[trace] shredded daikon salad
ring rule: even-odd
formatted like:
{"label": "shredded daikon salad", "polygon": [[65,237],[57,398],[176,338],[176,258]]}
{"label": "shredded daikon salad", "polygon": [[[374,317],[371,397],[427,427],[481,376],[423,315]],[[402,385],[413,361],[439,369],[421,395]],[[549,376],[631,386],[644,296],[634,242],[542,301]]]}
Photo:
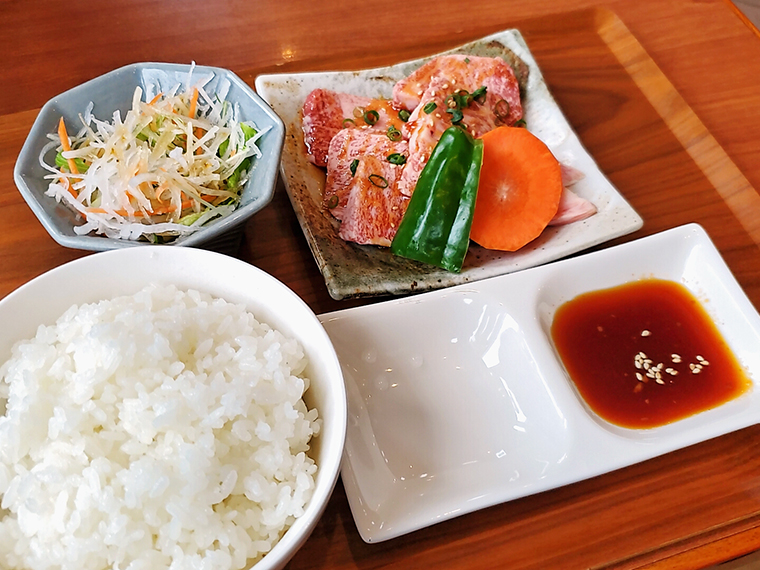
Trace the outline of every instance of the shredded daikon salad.
{"label": "shredded daikon salad", "polygon": [[[46,194],[72,207],[84,217],[84,223],[73,229],[78,235],[94,232],[112,238],[166,243],[197,230],[212,220],[230,213],[238,206],[241,191],[257,159],[262,155],[256,143],[263,134],[252,122],[240,122],[238,107],[207,93],[204,87],[208,79],[182,91],[179,85],[144,102],[141,87],[135,89],[131,108],[122,121],[119,111],[115,112],[111,122],[99,120],[93,114],[92,102],[79,118],[81,124],[77,134],[70,136],[61,117],[58,133],[49,135],[51,141],[40,153],[40,162],[51,174],[46,177],[51,180]],[[52,149],[56,149],[55,165],[48,164],[45,159]]]}

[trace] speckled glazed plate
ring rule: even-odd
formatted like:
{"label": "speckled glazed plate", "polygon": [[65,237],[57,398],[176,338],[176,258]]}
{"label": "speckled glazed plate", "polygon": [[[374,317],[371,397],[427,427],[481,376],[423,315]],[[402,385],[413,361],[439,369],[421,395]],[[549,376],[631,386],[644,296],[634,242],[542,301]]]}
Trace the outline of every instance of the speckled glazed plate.
{"label": "speckled glazed plate", "polygon": [[[701,226],[692,224],[617,246],[507,275],[319,316],[339,356],[348,395],[348,422],[341,476],[357,527],[365,542],[380,542],[473,511],[589,478],[760,422],[760,317]],[[716,408],[652,429],[626,429],[607,422],[593,412],[575,389],[558,356],[550,334],[556,308],[580,294],[650,277],[682,283],[701,303],[753,383],[749,392]]]}
{"label": "speckled glazed plate", "polygon": [[493,252],[472,244],[461,273],[456,274],[394,256],[387,248],[346,243],[338,237],[338,222],[320,205],[326,172],[308,162],[301,126],[303,101],[313,89],[322,88],[372,97],[391,97],[393,85],[430,58],[421,59],[387,67],[361,71],[263,75],[256,78],[255,85],[257,91],[283,120],[286,127],[286,138],[281,161],[282,178],[302,228],[332,297],[338,299],[361,296],[399,294],[436,289],[509,273],[550,262],[639,229],[644,222],[606,178],[582,145],[548,90],[541,73],[519,31],[507,30],[457,48],[451,52],[504,58],[511,63],[516,55],[528,66],[527,80],[522,81],[524,92],[524,114],[529,129],[546,143],[561,162],[579,168],[586,177],[574,186],[573,191],[597,205],[598,213],[585,221],[548,229],[536,240],[515,253]]}

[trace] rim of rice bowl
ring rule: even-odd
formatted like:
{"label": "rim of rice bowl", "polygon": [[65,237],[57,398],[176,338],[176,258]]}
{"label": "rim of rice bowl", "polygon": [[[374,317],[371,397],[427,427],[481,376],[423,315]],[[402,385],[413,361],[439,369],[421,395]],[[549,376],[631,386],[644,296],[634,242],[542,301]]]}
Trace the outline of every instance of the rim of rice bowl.
{"label": "rim of rice bowl", "polygon": [[92,254],[57,267],[28,282],[0,300],[0,322],[14,324],[0,329],[0,365],[9,358],[13,344],[20,340],[33,338],[39,324],[52,325],[70,306],[112,299],[124,295],[133,295],[151,283],[173,285],[182,290],[194,289],[233,303],[243,304],[258,320],[290,337],[295,337],[302,346],[309,362],[305,372],[312,381],[303,398],[309,408],[316,407],[323,423],[320,433],[311,441],[309,454],[317,464],[314,491],[303,512],[285,532],[271,550],[252,566],[259,570],[281,569],[309,537],[327,504],[338,478],[345,437],[347,414],[346,394],[340,364],[329,337],[316,316],[300,297],[278,280],[260,269],[245,262],[222,254],[200,249],[152,246],[144,248],[128,248]]}

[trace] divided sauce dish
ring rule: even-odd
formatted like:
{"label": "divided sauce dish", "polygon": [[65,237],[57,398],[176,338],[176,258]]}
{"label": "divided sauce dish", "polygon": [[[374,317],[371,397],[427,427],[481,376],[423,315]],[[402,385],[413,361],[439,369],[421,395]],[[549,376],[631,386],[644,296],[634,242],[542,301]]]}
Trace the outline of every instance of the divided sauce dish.
{"label": "divided sauce dish", "polygon": [[[757,384],[760,380],[760,318],[702,227],[692,224],[594,253],[505,276],[374,305],[320,315],[341,360],[349,401],[348,433],[342,473],[352,511],[362,537],[369,542],[382,541],[472,511],[598,475],[751,425],[759,420]],[[753,383],[747,393],[718,407],[663,426],[644,430],[625,429],[607,422],[595,414],[577,393],[554,347],[550,331],[555,309],[579,294],[652,277],[680,282],[700,301]]]}

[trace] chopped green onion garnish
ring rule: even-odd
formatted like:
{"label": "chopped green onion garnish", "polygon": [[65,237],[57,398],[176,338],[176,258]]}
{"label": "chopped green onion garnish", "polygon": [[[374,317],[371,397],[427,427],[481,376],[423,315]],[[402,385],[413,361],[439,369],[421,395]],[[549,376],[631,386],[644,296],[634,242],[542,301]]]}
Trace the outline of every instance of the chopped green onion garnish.
{"label": "chopped green onion garnish", "polygon": [[376,186],[380,188],[387,188],[389,185],[388,181],[383,177],[379,175],[375,174],[371,174],[368,178],[371,183]]}
{"label": "chopped green onion garnish", "polygon": [[387,156],[387,161],[393,164],[398,165],[402,165],[406,163],[406,156],[400,153],[392,153]]}
{"label": "chopped green onion garnish", "polygon": [[390,125],[387,131],[387,135],[390,140],[395,142],[401,140],[402,136],[402,133],[392,125]]}
{"label": "chopped green onion garnish", "polygon": [[481,104],[485,101],[487,88],[485,86],[481,86],[472,93],[471,98],[477,102],[477,103]]}
{"label": "chopped green onion garnish", "polygon": [[353,109],[353,116],[356,118],[362,118],[364,114],[364,109],[361,107],[357,107]]}
{"label": "chopped green onion garnish", "polygon": [[461,110],[456,108],[452,108],[454,109],[447,109],[447,113],[451,114],[451,118],[452,124],[458,124],[462,121],[463,117],[463,114]]}
{"label": "chopped green onion garnish", "polygon": [[430,101],[423,107],[423,111],[427,114],[429,114],[433,112],[437,107],[437,105],[434,101]]}
{"label": "chopped green onion garnish", "polygon": [[513,126],[516,127],[527,127],[527,124],[525,120],[523,119],[519,119],[519,120],[515,122]]}
{"label": "chopped green onion garnish", "polygon": [[494,106],[494,112],[498,120],[502,120],[506,119],[509,115],[510,110],[510,106],[508,102],[504,99],[500,99]]}
{"label": "chopped green onion garnish", "polygon": [[354,120],[349,118],[345,118],[342,122],[342,128],[345,128],[351,126],[355,126],[355,122]]}
{"label": "chopped green onion garnish", "polygon": [[398,112],[398,118],[404,122],[407,122],[411,114],[408,110],[403,109]]}
{"label": "chopped green onion garnish", "polygon": [[327,205],[328,209],[333,209],[338,206],[339,200],[339,199],[337,195],[333,194],[329,199]]}
{"label": "chopped green onion garnish", "polygon": [[353,176],[355,175],[357,168],[359,164],[359,159],[353,159],[351,163],[350,164],[349,168],[352,175]]}
{"label": "chopped green onion garnish", "polygon": [[363,117],[365,123],[369,125],[373,125],[377,123],[380,117],[378,112],[375,110],[369,110],[364,112]]}
{"label": "chopped green onion garnish", "polygon": [[472,95],[466,90],[458,90],[456,94],[458,98],[459,104],[458,108],[462,109],[468,107],[472,101]]}

